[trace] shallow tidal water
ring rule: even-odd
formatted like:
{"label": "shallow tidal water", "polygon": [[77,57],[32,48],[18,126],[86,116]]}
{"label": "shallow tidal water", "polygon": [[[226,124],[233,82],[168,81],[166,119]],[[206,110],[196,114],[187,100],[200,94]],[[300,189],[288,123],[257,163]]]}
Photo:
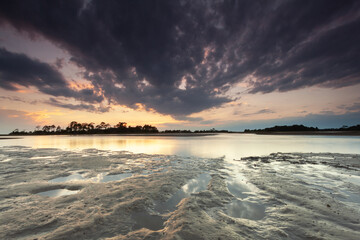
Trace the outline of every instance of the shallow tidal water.
{"label": "shallow tidal water", "polygon": [[211,158],[225,156],[227,160],[239,159],[242,157],[258,155],[267,155],[274,152],[324,152],[343,153],[360,154],[360,136],[330,136],[272,135],[238,134],[219,134],[217,135],[184,137],[170,136],[140,136],[118,135],[55,136],[27,136],[17,139],[8,139],[0,141],[0,146],[9,146],[13,145],[26,146],[34,148],[57,148],[71,150],[78,150],[90,148],[94,148],[104,150],[127,151],[134,153],[159,154],[187,156],[207,157]]}
{"label": "shallow tidal water", "polygon": [[74,190],[60,189],[54,189],[56,190],[51,190],[37,193],[38,195],[43,196],[50,197],[54,197],[65,196],[75,194],[79,191],[78,190]]}

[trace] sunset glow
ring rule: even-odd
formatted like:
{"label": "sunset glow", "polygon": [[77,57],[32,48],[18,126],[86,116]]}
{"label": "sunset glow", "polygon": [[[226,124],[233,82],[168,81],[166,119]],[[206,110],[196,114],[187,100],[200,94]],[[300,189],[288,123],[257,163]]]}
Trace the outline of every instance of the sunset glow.
{"label": "sunset glow", "polygon": [[[196,5],[176,1],[142,2],[137,7],[118,2],[85,1],[63,2],[61,7],[55,7],[56,3],[33,2],[31,6],[13,0],[10,5],[5,0],[0,9],[0,116],[0,133],[8,133],[16,128],[32,130],[38,125],[53,124],[65,127],[73,120],[80,122],[107,122],[111,124],[124,121],[131,125],[150,123],[161,129],[225,129],[240,131],[250,127],[264,127],[276,124],[302,124],[320,127],[335,127],[358,124],[360,117],[360,108],[359,30],[360,19],[358,1],[335,2],[307,2],[304,11],[297,11],[303,4],[300,0],[292,4],[288,1],[268,1],[261,8],[248,5],[247,9],[238,3],[230,7],[224,2],[211,1],[207,4],[200,3]],[[50,13],[34,17],[34,9],[42,9]],[[106,4],[109,11],[106,18],[100,11]],[[158,18],[152,18],[154,9],[161,9]],[[123,15],[122,22],[117,19],[116,15]],[[314,17],[309,25],[306,19]],[[95,28],[94,21],[102,27]],[[117,9],[128,9],[125,13]]]}

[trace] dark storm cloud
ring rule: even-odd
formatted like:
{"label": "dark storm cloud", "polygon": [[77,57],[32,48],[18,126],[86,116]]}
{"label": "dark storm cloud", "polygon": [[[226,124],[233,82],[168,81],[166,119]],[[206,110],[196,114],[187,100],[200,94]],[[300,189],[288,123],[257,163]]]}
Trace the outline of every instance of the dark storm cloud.
{"label": "dark storm cloud", "polygon": [[8,90],[17,91],[19,86],[30,87],[36,87],[40,92],[55,96],[71,97],[80,100],[94,103],[103,101],[103,97],[96,95],[92,89],[84,89],[76,91],[70,88],[61,73],[48,64],[35,59],[32,59],[23,54],[14,53],[10,52],[3,48],[0,48],[0,87]]}
{"label": "dark storm cloud", "polygon": [[287,91],[316,85],[335,88],[358,84],[360,80],[360,44],[360,1],[301,0],[285,1],[138,1],[20,1],[12,0],[0,2],[0,19],[8,22],[19,30],[34,34],[41,34],[71,54],[73,62],[86,69],[85,77],[111,102],[136,108],[140,102],[148,109],[154,109],[161,113],[170,114],[178,118],[232,101],[224,95],[235,84],[242,81],[248,82],[251,93],[279,91]]}
{"label": "dark storm cloud", "polygon": [[16,90],[18,89],[16,85],[21,85],[26,87],[35,86],[42,92],[46,92],[51,91],[52,88],[57,88],[60,90],[66,88],[66,82],[60,73],[55,70],[50,66],[37,60],[30,59],[30,58],[23,54],[12,53],[3,48],[0,48],[0,72],[1,76],[0,87],[9,90]]}
{"label": "dark storm cloud", "polygon": [[101,113],[108,112],[110,109],[110,107],[95,107],[94,105],[88,104],[83,104],[85,103],[80,104],[76,104],[64,103],[55,99],[56,98],[50,98],[49,101],[45,102],[46,103],[53,106],[58,107],[65,108],[73,110],[79,110],[91,112]]}
{"label": "dark storm cloud", "polygon": [[59,69],[63,68],[64,64],[64,59],[62,58],[57,58],[55,62],[55,66]]}

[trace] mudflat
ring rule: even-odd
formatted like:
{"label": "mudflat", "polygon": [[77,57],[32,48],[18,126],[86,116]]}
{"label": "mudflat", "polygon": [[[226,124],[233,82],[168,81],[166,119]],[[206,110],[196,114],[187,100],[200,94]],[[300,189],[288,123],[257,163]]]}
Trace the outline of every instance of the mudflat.
{"label": "mudflat", "polygon": [[0,239],[7,239],[157,239],[299,239],[305,237],[315,239],[358,239],[360,226],[360,156],[355,154],[313,153],[276,153],[265,156],[250,156],[227,163],[223,158],[204,158],[163,155],[134,154],[130,152],[92,149],[68,151],[52,148],[35,149],[26,147],[13,146],[0,148]]}

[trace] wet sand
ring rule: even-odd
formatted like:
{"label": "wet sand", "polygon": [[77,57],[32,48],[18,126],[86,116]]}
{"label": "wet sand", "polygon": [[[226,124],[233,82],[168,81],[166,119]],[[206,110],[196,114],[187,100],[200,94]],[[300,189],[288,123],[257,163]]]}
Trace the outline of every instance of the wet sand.
{"label": "wet sand", "polygon": [[222,158],[215,159],[164,155],[152,155],[90,149],[75,151],[66,151],[58,149],[37,149],[16,146],[0,148],[0,239],[213,239],[358,239],[360,232],[360,156],[352,154],[315,153],[275,153],[268,156],[248,157],[231,162],[227,162]]}

